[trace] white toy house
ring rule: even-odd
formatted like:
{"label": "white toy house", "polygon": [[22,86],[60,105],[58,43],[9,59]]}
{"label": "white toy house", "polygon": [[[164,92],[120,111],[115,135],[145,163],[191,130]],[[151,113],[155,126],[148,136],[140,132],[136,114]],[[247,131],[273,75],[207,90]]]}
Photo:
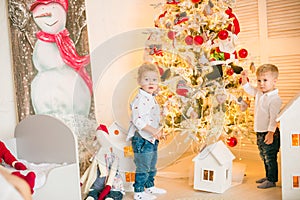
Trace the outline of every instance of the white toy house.
{"label": "white toy house", "polygon": [[280,123],[281,150],[281,172],[282,178],[281,176],[282,186],[282,199],[295,200],[300,198],[300,93],[298,93],[283,109],[280,113],[277,119]]}
{"label": "white toy house", "polygon": [[231,186],[232,178],[232,162],[235,158],[235,157],[222,141],[219,141],[206,147],[193,159],[194,163],[194,189],[199,190],[218,193],[222,193],[227,190]]}

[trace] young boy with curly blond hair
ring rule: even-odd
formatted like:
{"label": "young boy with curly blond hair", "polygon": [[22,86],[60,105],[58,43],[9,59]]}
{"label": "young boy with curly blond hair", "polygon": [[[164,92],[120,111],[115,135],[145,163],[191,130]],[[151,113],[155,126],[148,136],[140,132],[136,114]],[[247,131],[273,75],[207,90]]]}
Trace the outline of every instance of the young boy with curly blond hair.
{"label": "young boy with curly blond hair", "polygon": [[138,93],[131,104],[131,123],[127,139],[131,140],[134,153],[134,162],[136,166],[136,170],[134,188],[134,199],[136,200],[140,199],[145,200],[157,199],[153,194],[163,194],[167,192],[163,189],[154,186],[154,179],[157,171],[156,167],[157,159],[157,154],[159,139],[161,137],[162,131],[160,127],[160,107],[156,101],[155,96],[158,90],[158,86],[160,78],[157,66],[150,63],[144,63],[139,67],[137,80],[140,87]]}
{"label": "young boy with curly blond hair", "polygon": [[257,136],[257,143],[260,154],[260,156],[264,162],[265,170],[265,177],[260,179],[255,182],[261,184],[256,187],[262,189],[267,189],[265,188],[275,187],[278,180],[278,168],[277,155],[279,151],[280,145],[280,133],[277,124],[276,119],[278,114],[279,114],[282,103],[281,99],[278,94],[278,89],[276,89],[276,85],[278,78],[279,73],[278,69],[275,65],[271,64],[264,64],[259,67],[256,72],[257,82],[257,87],[251,86],[248,82],[248,76],[246,71],[241,72],[242,78],[242,84],[245,91],[250,95],[255,96],[254,126],[254,130]]}

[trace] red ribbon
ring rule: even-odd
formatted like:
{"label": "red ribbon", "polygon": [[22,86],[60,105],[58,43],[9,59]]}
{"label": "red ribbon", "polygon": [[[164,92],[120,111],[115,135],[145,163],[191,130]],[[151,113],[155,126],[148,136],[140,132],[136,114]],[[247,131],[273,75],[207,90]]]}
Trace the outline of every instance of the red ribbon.
{"label": "red ribbon", "polygon": [[67,29],[65,29],[57,34],[52,34],[41,31],[37,32],[36,35],[37,38],[45,42],[54,42],[56,43],[62,58],[65,63],[76,71],[83,79],[87,85],[89,89],[91,94],[92,94],[92,81],[90,77],[85,68],[85,66],[89,64],[90,60],[89,55],[81,56],[79,56],[76,50],[75,46],[73,42],[69,36],[69,33]]}

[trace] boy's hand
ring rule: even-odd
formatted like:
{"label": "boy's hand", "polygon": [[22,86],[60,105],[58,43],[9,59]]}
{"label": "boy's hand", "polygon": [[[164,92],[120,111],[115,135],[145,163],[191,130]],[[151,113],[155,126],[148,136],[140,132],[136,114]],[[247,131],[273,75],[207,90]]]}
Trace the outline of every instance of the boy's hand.
{"label": "boy's hand", "polygon": [[162,129],[158,129],[156,133],[152,135],[154,136],[154,138],[159,140],[161,138],[162,134]]}
{"label": "boy's hand", "polygon": [[248,77],[248,73],[247,70],[243,70],[241,73],[242,77]]}
{"label": "boy's hand", "polygon": [[247,83],[249,79],[248,76],[248,72],[245,70],[244,69],[241,73],[241,84],[243,85]]}
{"label": "boy's hand", "polygon": [[273,143],[273,138],[274,132],[270,132],[270,131],[266,134],[265,138],[264,143],[268,145]]}
{"label": "boy's hand", "polygon": [[153,95],[154,93],[154,95],[158,95],[161,90],[159,86],[156,91],[154,91]]}

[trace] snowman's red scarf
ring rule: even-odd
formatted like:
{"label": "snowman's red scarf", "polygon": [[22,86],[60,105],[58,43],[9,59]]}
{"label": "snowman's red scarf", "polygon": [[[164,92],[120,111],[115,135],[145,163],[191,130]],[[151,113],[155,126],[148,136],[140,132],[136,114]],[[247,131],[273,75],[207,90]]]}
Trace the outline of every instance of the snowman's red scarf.
{"label": "snowman's red scarf", "polygon": [[70,39],[68,30],[64,28],[64,30],[60,32],[57,34],[52,34],[41,31],[37,32],[36,37],[41,40],[45,42],[55,42],[57,45],[61,56],[63,60],[66,64],[74,69],[83,79],[86,83],[89,89],[91,94],[92,94],[92,81],[90,77],[85,68],[85,66],[89,64],[90,60],[89,55],[83,56],[79,56],[76,51],[75,46],[72,40]]}

